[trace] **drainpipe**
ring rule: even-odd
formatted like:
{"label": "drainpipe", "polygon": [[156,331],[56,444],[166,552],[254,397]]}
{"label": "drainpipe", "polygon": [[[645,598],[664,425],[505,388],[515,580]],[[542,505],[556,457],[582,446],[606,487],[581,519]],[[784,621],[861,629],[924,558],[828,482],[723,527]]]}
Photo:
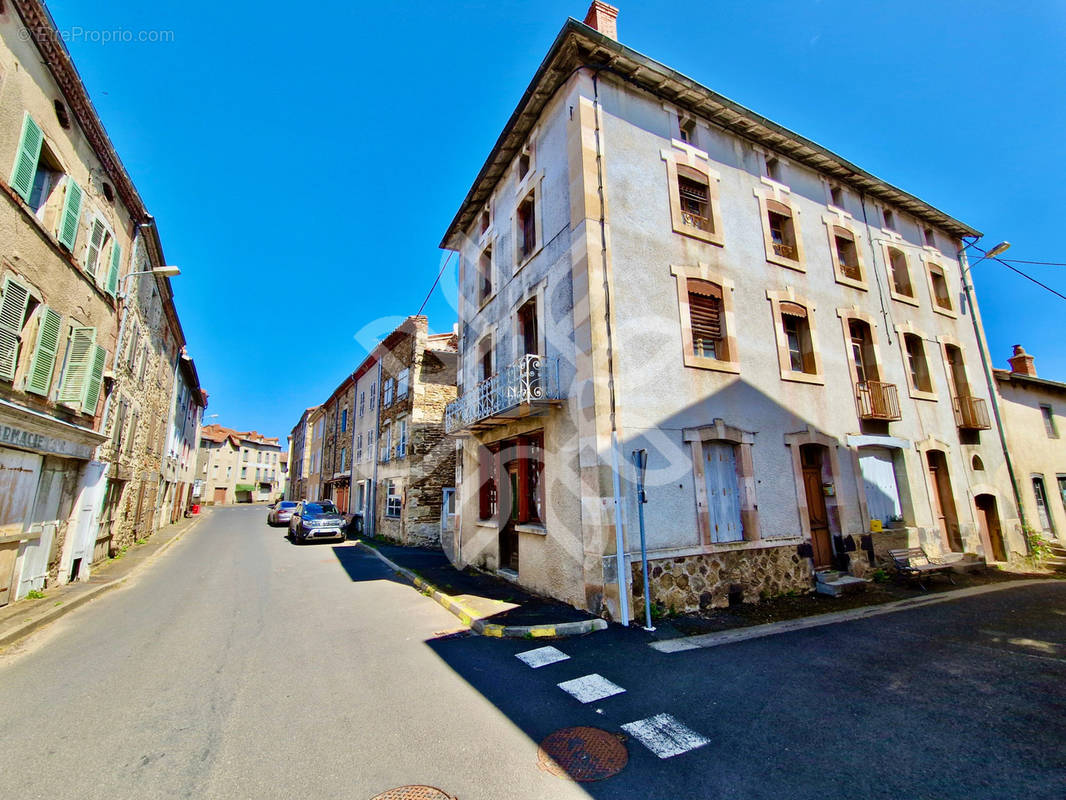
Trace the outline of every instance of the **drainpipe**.
{"label": "drainpipe", "polygon": [[989,359],[988,348],[975,297],[975,290],[971,281],[967,256],[963,247],[958,252],[962,281],[977,342],[982,365],[989,393],[998,435],[1012,487],[1020,521],[1023,527],[1023,536],[1027,555],[1032,555],[1028,535],[1024,533],[1027,525],[1016,475],[1007,442],[999,404],[999,397]]}
{"label": "drainpipe", "polygon": [[600,70],[593,70],[595,136],[598,193],[600,208],[599,218],[605,307],[605,324],[607,343],[608,386],[611,432],[611,456],[613,477],[612,484],[614,501],[615,523],[616,565],[620,621],[623,626],[629,626],[629,602],[625,569],[625,546],[622,519],[622,503],[620,479],[619,447],[617,425],[613,343],[613,334],[611,324],[611,301],[608,274],[605,210],[605,196],[600,121],[600,104],[598,92],[598,75]]}

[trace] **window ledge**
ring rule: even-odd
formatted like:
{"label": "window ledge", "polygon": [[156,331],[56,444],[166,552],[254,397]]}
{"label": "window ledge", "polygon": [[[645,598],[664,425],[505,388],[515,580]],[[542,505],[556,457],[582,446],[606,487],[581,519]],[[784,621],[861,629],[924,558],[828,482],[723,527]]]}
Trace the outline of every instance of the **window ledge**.
{"label": "window ledge", "polygon": [[675,233],[697,239],[720,247],[724,247],[724,237],[716,232],[708,232],[693,226],[681,225],[674,225],[673,229]]}
{"label": "window ledge", "polygon": [[933,310],[937,313],[953,319],[958,319],[958,313],[952,309],[947,309],[940,306],[935,301],[932,305]]}
{"label": "window ledge", "polygon": [[916,297],[911,297],[900,294],[890,289],[890,296],[893,300],[920,308],[920,303]]}
{"label": "window ledge", "polygon": [[937,402],[939,398],[936,392],[928,392],[910,388],[909,393],[911,398],[920,400]]}
{"label": "window ledge", "polygon": [[801,272],[806,273],[806,267],[804,263],[798,260],[785,258],[771,253],[766,256],[766,260],[771,263]]}
{"label": "window ledge", "polygon": [[824,375],[820,373],[806,373],[787,370],[780,370],[780,379],[787,381],[817,385],[825,385]]}
{"label": "window ledge", "polygon": [[478,528],[482,528],[494,530],[498,530],[499,526],[498,521],[489,519],[491,520],[477,520],[476,524]]}
{"label": "window ledge", "polygon": [[709,358],[686,354],[684,361],[686,367],[702,369],[712,371],[722,372],[734,374],[739,374],[740,370],[739,365],[735,363]]}
{"label": "window ledge", "polygon": [[543,524],[516,524],[515,529],[517,532],[542,536],[546,536],[547,532],[546,528]]}
{"label": "window ledge", "polygon": [[543,243],[538,243],[538,244],[531,253],[524,257],[516,258],[516,262],[514,272],[515,275],[523,268],[537,257],[543,249]]}
{"label": "window ledge", "polygon": [[840,284],[864,291],[869,291],[867,283],[864,281],[850,278],[839,272],[835,276],[836,282]]}

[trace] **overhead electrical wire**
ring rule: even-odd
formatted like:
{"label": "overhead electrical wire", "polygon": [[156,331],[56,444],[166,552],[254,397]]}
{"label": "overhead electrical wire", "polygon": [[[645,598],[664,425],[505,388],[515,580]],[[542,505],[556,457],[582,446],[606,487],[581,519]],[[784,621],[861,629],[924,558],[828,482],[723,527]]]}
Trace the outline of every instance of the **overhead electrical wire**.
{"label": "overhead electrical wire", "polygon": [[[987,251],[973,243],[971,246],[983,254],[989,260],[995,261],[1006,267],[1017,274],[1064,300],[1066,300],[1066,295],[1060,292],[1014,266],[1006,260],[993,256],[990,259],[987,255]],[[1049,262],[1034,262],[1011,259],[1014,263],[1042,263],[1048,265],[1060,265]]]}

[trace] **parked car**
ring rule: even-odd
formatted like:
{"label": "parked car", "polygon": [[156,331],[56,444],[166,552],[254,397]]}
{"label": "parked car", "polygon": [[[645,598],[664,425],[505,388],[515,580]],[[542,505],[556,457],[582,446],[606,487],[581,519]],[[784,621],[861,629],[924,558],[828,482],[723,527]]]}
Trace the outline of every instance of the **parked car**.
{"label": "parked car", "polygon": [[295,501],[280,501],[268,507],[271,509],[268,513],[267,519],[268,525],[273,526],[288,524],[290,521],[294,511],[299,504]]}
{"label": "parked car", "polygon": [[301,501],[293,512],[289,524],[289,537],[296,543],[301,544],[312,539],[332,538],[342,540],[346,539],[346,520],[331,500],[321,500],[319,501]]}

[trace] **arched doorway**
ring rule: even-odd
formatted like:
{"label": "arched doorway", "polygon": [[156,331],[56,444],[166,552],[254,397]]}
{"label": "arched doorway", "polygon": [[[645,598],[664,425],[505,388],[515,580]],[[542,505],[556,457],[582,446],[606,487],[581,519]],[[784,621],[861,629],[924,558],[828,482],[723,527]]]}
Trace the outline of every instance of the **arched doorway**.
{"label": "arched doorway", "polygon": [[1007,557],[1005,544],[1002,534],[996,499],[993,494],[980,494],[975,497],[975,504],[977,511],[977,519],[982,538],[988,541],[991,546],[993,559],[997,561],[1006,561]]}

